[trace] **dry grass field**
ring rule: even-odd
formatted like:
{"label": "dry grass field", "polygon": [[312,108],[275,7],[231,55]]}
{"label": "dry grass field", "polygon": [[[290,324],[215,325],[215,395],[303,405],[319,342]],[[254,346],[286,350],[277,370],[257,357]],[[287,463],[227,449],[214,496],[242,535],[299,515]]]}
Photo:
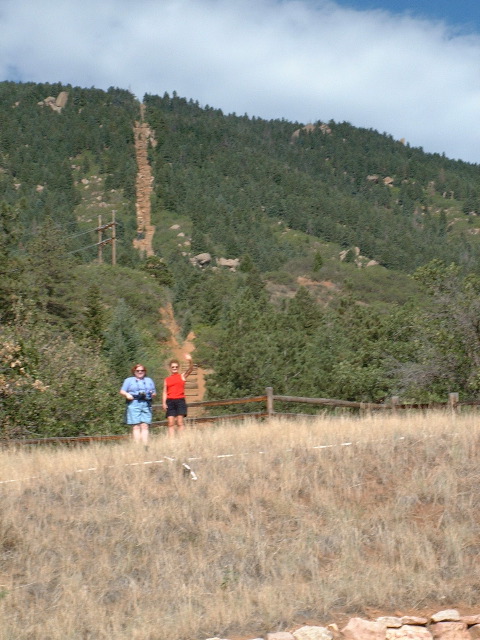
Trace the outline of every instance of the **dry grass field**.
{"label": "dry grass field", "polygon": [[[328,624],[340,616],[365,615],[374,609],[387,613],[455,607],[466,609],[480,603],[480,432],[477,415],[417,413],[393,416],[345,417],[222,426],[188,432],[176,440],[154,435],[148,453],[130,443],[64,448],[35,448],[0,451],[0,640],[201,640],[211,637],[254,637],[309,621]],[[196,481],[182,471],[186,460],[198,476]]]}

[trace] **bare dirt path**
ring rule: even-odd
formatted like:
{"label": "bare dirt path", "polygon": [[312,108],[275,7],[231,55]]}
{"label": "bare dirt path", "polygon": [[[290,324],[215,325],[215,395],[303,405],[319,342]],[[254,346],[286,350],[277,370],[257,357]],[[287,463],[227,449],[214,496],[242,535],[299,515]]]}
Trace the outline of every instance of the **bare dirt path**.
{"label": "bare dirt path", "polygon": [[[134,133],[136,157],[138,169],[136,180],[136,207],[137,237],[133,242],[134,247],[148,256],[154,255],[152,243],[155,228],[151,223],[151,200],[153,177],[148,158],[148,144],[156,145],[153,133],[144,119],[145,109],[145,104],[140,104],[140,122],[135,122]],[[185,340],[181,340],[180,335],[181,331],[175,319],[172,304],[168,303],[164,308],[160,309],[163,324],[169,329],[170,337],[168,345],[171,357],[179,360],[182,369],[186,368],[184,355],[195,350],[194,342],[195,337],[192,332]],[[205,392],[205,370],[195,365],[192,373],[189,377],[186,384],[186,399],[192,402],[203,400]],[[199,414],[195,410],[191,410],[191,415]]]}
{"label": "bare dirt path", "polygon": [[[186,370],[185,357],[186,353],[193,354],[195,347],[194,342],[195,336],[192,331],[184,341],[180,336],[180,329],[175,319],[171,303],[169,303],[160,310],[162,318],[162,323],[170,330],[170,338],[167,344],[171,357],[179,360],[182,370]],[[194,363],[194,370],[187,380],[185,392],[188,401],[193,402],[204,400],[205,390],[205,375],[209,372]],[[192,417],[199,415],[199,409],[190,409],[189,413]],[[193,361],[195,362],[195,358],[192,354]]]}
{"label": "bare dirt path", "polygon": [[137,237],[133,243],[135,247],[149,256],[153,255],[152,239],[156,228],[151,223],[151,198],[153,178],[150,165],[148,161],[148,145],[150,141],[155,146],[154,137],[148,125],[144,120],[144,114],[145,106],[141,103],[140,108],[141,117],[140,122],[135,122],[134,132],[135,148],[137,164],[138,168],[136,180],[136,203]]}

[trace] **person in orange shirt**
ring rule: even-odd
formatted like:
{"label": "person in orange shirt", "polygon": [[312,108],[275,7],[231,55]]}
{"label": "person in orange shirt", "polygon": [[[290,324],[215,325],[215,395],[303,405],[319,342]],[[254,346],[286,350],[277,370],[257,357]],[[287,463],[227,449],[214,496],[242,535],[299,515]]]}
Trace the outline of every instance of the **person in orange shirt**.
{"label": "person in orange shirt", "polygon": [[169,366],[171,374],[164,379],[163,396],[163,407],[166,412],[168,431],[169,436],[175,436],[175,428],[180,433],[184,428],[184,423],[183,419],[187,416],[187,407],[185,397],[185,383],[187,378],[193,370],[193,361],[190,354],[185,354],[185,358],[188,363],[188,367],[186,371],[182,373],[179,372],[180,366],[178,360],[174,359],[170,361]]}

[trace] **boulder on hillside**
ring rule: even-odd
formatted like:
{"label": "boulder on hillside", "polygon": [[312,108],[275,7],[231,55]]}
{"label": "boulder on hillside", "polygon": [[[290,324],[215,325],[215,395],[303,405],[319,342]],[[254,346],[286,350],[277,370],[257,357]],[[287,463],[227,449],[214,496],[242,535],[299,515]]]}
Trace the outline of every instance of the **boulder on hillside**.
{"label": "boulder on hillside", "polygon": [[310,133],[314,132],[318,128],[325,135],[331,134],[331,128],[327,124],[323,123],[318,126],[314,125],[310,123],[306,125],[301,129],[298,129],[292,134],[291,139],[292,144],[299,136],[301,131],[306,131],[304,132]]}
{"label": "boulder on hillside", "polygon": [[207,266],[211,263],[212,257],[210,253],[206,252],[205,253],[201,253],[191,258],[190,259],[191,264],[192,264],[201,268]]}
{"label": "boulder on hillside", "polygon": [[57,98],[50,96],[41,101],[37,103],[40,106],[49,106],[53,110],[60,113],[65,106],[68,100],[68,92],[63,91],[58,94]]}
{"label": "boulder on hillside", "polygon": [[238,268],[240,264],[240,260],[238,258],[232,259],[218,258],[216,261],[218,266],[228,267],[230,270],[234,271]]}

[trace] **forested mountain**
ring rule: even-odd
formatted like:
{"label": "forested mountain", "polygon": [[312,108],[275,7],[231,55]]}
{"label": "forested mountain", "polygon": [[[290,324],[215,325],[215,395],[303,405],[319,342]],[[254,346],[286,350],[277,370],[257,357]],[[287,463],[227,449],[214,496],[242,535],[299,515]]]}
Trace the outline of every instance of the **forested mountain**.
{"label": "forested mountain", "polygon": [[375,131],[356,128],[346,123],[322,123],[308,127],[285,121],[271,121],[231,115],[176,97],[146,96],[147,118],[156,133],[158,144],[152,155],[156,179],[156,195],[162,207],[188,216],[192,222],[193,250],[218,250],[229,258],[249,254],[260,269],[267,270],[287,261],[291,251],[274,232],[273,222],[280,222],[325,241],[338,243],[342,248],[359,247],[362,254],[389,268],[410,272],[435,257],[477,268],[479,244],[469,231],[468,224],[480,210],[480,170],[478,166],[451,160],[437,154],[427,154]]}
{"label": "forested mountain", "polygon": [[[217,397],[250,395],[273,385],[277,393],[379,400],[393,394],[416,400],[445,399],[446,391],[459,391],[463,397],[475,397],[479,387],[480,339],[478,324],[480,196],[479,167],[413,148],[385,134],[333,122],[309,125],[230,114],[177,96],[144,96],[144,116],[152,135],[148,154],[153,174],[152,211],[154,255],[147,258],[132,247],[138,232],[135,179],[137,172],[133,130],[143,111],[130,92],[112,87],[107,91],[52,84],[2,82],[0,88],[0,406],[3,436],[88,433],[122,429],[118,387],[134,361],[143,360],[161,384],[167,333],[159,321],[159,308],[171,299],[185,334],[193,328],[197,336],[197,357],[213,368],[207,393]],[[117,264],[111,266],[112,242],[105,244],[99,265],[98,227],[115,218]],[[219,258],[238,259],[238,269],[216,266]],[[201,268],[191,259],[201,252],[212,256]]]}

